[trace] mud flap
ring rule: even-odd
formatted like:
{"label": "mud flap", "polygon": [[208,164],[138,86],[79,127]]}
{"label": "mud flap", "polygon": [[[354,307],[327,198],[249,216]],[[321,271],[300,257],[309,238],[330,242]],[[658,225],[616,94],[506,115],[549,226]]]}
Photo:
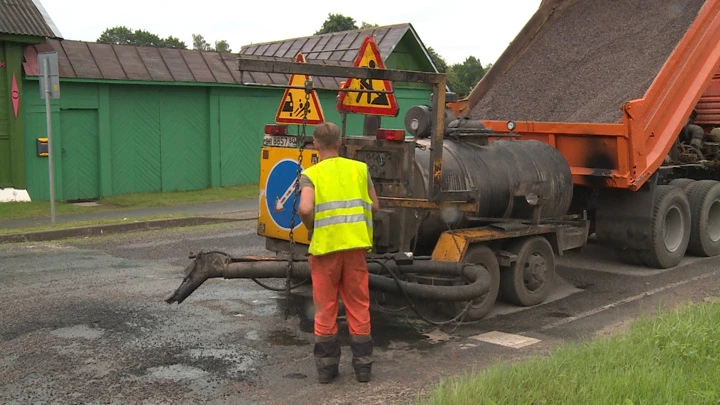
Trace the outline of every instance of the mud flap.
{"label": "mud flap", "polygon": [[599,202],[595,217],[595,231],[598,242],[618,248],[626,249],[649,250],[653,248],[652,231],[652,217],[655,191],[657,184],[657,173],[646,182],[640,190],[636,191],[617,189],[604,189],[600,191]]}

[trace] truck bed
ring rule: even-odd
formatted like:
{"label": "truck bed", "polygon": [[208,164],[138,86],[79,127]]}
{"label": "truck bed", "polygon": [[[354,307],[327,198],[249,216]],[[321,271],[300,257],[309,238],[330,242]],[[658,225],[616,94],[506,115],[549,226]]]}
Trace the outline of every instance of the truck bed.
{"label": "truck bed", "polygon": [[602,1],[592,0],[576,0],[563,3],[556,9],[554,19],[544,26],[532,45],[494,85],[471,111],[471,118],[487,120],[513,120],[559,122],[617,123],[622,119],[621,105],[626,101],[641,98],[646,92],[669,56],[697,16],[704,0],[675,0],[671,1],[623,0]]}
{"label": "truck bed", "polygon": [[473,91],[460,109],[472,118],[484,121],[487,126],[500,133],[507,132],[506,121],[513,120],[518,124],[515,131],[523,139],[536,139],[550,144],[560,150],[570,164],[575,185],[638,190],[660,166],[684,124],[720,65],[720,0],[659,0],[655,1],[631,0],[594,1],[590,0],[545,0],[538,11]]}

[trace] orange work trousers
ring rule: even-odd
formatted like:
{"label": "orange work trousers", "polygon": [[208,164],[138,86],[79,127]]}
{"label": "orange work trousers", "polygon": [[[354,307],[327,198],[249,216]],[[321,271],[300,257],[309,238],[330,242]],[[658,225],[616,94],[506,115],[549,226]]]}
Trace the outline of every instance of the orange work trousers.
{"label": "orange work trousers", "polygon": [[354,249],[344,251],[334,252],[326,255],[309,257],[313,287],[313,297],[315,308],[315,316],[314,331],[316,336],[332,336],[337,335],[338,295],[342,298],[351,335],[360,336],[365,336],[370,334],[368,267],[365,258],[365,249]]}

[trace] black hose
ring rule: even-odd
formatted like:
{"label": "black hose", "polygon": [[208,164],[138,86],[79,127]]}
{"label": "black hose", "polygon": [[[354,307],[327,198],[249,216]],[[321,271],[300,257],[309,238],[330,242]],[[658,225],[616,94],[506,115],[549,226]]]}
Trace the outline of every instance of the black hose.
{"label": "black hose", "polygon": [[[368,264],[370,275],[369,279],[370,288],[390,293],[399,294],[403,292],[393,278],[380,275],[387,272],[386,268],[392,269],[397,273],[409,273],[442,274],[448,276],[464,277],[470,280],[470,284],[458,286],[441,286],[420,284],[403,281],[399,281],[408,295],[424,299],[440,301],[464,301],[473,300],[481,296],[489,290],[489,277],[485,269],[481,266],[429,261],[422,261],[409,265],[398,266],[393,262],[388,262],[382,265],[372,262]],[[231,278],[284,278],[286,269],[284,263],[270,262],[248,262],[244,263],[229,263],[220,277]],[[297,277],[310,277],[310,270],[308,262],[296,262],[293,267],[293,274]]]}
{"label": "black hose", "polygon": [[[273,287],[264,283],[260,281],[256,278],[252,278],[251,280],[260,286],[268,290],[278,292],[285,292],[287,289],[287,287],[277,288],[278,287]],[[293,290],[308,283],[310,279],[308,278],[304,278],[303,280],[295,284],[292,284],[288,289]]]}
{"label": "black hose", "polygon": [[[269,260],[272,258],[264,257],[246,256],[244,257],[236,258],[223,251],[217,250],[205,252],[200,251],[199,255],[217,253],[228,257],[229,262],[236,263],[242,263],[262,261],[281,262],[287,262],[286,259]],[[276,292],[285,292],[288,287],[276,288],[278,287],[273,287],[262,282],[256,278],[252,278],[251,280],[260,286],[268,290]],[[306,284],[310,279],[305,277],[303,280],[295,284],[291,284],[290,291]],[[194,259],[198,256],[191,252],[189,259]]]}
{"label": "black hose", "polygon": [[398,288],[402,293],[410,309],[421,319],[426,322],[436,326],[442,326],[457,322],[462,322],[470,307],[470,303],[457,315],[451,319],[442,322],[434,321],[429,319],[419,312],[413,300],[409,297],[398,276],[384,262],[374,261],[374,263],[378,263],[390,273],[395,281]]}
{"label": "black hose", "polygon": [[[380,263],[370,262],[368,266],[370,272],[369,279],[370,288],[394,294],[402,294],[423,299],[439,301],[471,301],[485,294],[489,288],[489,276],[482,266],[426,260],[428,261],[417,261],[409,265],[399,265],[392,261]],[[261,260],[242,262],[234,261],[227,255],[218,252],[214,253],[199,253],[195,260],[185,270],[185,277],[181,285],[165,300],[169,303],[181,302],[209,278],[219,277],[260,279],[265,278],[284,278],[286,274],[286,262]],[[455,286],[441,286],[420,284],[399,280],[398,273],[433,274],[465,278],[471,282],[467,285]],[[293,276],[310,278],[309,264],[303,261],[296,261],[293,266]]]}

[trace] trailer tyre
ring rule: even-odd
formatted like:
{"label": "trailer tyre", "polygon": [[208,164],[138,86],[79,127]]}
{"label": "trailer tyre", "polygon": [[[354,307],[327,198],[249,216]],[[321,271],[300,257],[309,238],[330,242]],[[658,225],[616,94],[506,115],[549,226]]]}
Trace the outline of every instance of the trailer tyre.
{"label": "trailer tyre", "polygon": [[[475,245],[470,247],[463,258],[463,262],[476,264],[485,267],[489,273],[490,279],[489,291],[484,295],[476,299],[471,303],[463,320],[468,321],[479,320],[486,316],[493,307],[497,298],[499,292],[500,276],[499,264],[494,252],[489,247],[482,245]],[[467,303],[460,302],[455,304],[455,309],[458,313],[467,307]]]}
{"label": "trailer tyre", "polygon": [[684,256],[690,239],[691,219],[689,201],[681,188],[668,185],[657,186],[651,221],[651,231],[652,249],[640,251],[642,262],[649,267],[660,268],[669,268],[678,265]]}
{"label": "trailer tyre", "polygon": [[555,274],[555,257],[550,243],[543,237],[536,236],[514,242],[505,249],[510,252],[517,255],[517,260],[511,266],[502,269],[500,276],[500,289],[505,299],[514,304],[521,306],[532,306],[544,302],[548,297],[553,285]]}
{"label": "trailer tyre", "polygon": [[688,252],[694,255],[708,257],[720,254],[720,182],[709,180],[703,180],[697,182],[689,191],[688,195],[690,206],[692,223],[688,248]]}

